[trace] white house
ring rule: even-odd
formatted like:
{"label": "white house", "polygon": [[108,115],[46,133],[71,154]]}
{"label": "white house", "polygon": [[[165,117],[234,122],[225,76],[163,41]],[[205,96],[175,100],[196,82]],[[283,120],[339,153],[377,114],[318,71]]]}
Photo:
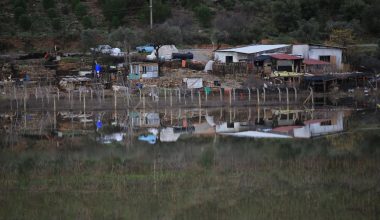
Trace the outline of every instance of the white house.
{"label": "white house", "polygon": [[306,125],[300,128],[296,128],[293,130],[294,134],[294,137],[299,138],[308,138],[313,137],[330,134],[334,133],[341,132],[344,130],[343,116],[343,112],[338,112],[338,114],[335,120],[336,121],[329,119],[321,119],[306,121],[303,123]]}
{"label": "white house", "polygon": [[229,63],[243,61],[248,60],[252,60],[256,57],[262,54],[267,53],[289,53],[291,50],[291,45],[281,44],[277,44],[279,45],[251,45],[249,46],[218,50],[214,52],[215,61],[218,61],[222,63]]}
{"label": "white house", "polygon": [[336,70],[342,70],[343,68],[342,57],[343,52],[343,48],[339,47],[326,46],[322,45],[309,44],[305,44],[303,45],[293,45],[292,48],[292,54],[294,55],[298,55],[302,57],[306,60],[308,59],[324,61],[330,63],[334,66],[335,66]]}

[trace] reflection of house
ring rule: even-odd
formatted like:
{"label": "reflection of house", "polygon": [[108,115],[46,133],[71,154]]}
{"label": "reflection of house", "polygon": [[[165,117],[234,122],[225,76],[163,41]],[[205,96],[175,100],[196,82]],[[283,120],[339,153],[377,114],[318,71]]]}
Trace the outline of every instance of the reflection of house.
{"label": "reflection of house", "polygon": [[219,125],[216,125],[216,133],[232,133],[237,132],[244,131],[248,130],[248,126],[244,123],[238,122],[225,122]]}
{"label": "reflection of house", "polygon": [[339,112],[336,118],[330,119],[320,119],[304,121],[304,125],[300,126],[285,126],[276,128],[272,130],[272,132],[284,134],[289,135],[291,135],[297,138],[309,138],[319,136],[341,132],[344,130],[343,116],[343,112]]}
{"label": "reflection of house", "polygon": [[216,50],[214,56],[215,56],[215,60],[220,62],[223,63],[229,63],[242,61],[246,60],[251,61],[256,57],[262,54],[267,53],[283,53],[290,52],[291,48],[290,47],[292,46],[283,44],[278,44],[280,45],[253,45],[242,47],[232,48],[228,49]]}
{"label": "reflection of house", "polygon": [[134,64],[130,64],[130,70],[128,78],[134,80],[140,79],[143,78],[153,78],[158,77],[158,67],[157,63],[132,63]]}
{"label": "reflection of house", "polygon": [[335,66],[336,70],[341,70],[343,69],[342,56],[343,52],[343,48],[337,47],[319,45],[311,44],[308,44],[304,45],[293,45],[292,50],[292,54],[298,55],[302,56],[305,60],[310,59],[318,60],[323,61],[330,63],[334,66]]}
{"label": "reflection of house", "polygon": [[294,131],[294,137],[301,138],[308,138],[318,136],[325,135],[333,133],[341,132],[344,130],[343,121],[343,113],[339,111],[337,118],[333,120],[334,119],[322,119],[305,121],[304,124],[306,125],[300,128],[295,128]]}
{"label": "reflection of house", "polygon": [[280,126],[284,126],[295,125],[300,118],[301,115],[303,111],[301,110],[271,110],[272,114],[271,117],[267,118],[264,118],[264,122],[266,126],[276,127]]}
{"label": "reflection of house", "polygon": [[159,127],[160,125],[160,121],[159,114],[157,113],[145,113],[131,112],[130,115],[129,114],[131,120],[132,126],[147,127]]}

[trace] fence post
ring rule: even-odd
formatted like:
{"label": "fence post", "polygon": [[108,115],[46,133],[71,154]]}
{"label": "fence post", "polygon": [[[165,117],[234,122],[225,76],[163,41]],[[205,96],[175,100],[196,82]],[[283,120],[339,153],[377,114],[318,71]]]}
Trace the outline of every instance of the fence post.
{"label": "fence post", "polygon": [[199,100],[199,108],[201,108],[201,92],[199,90],[198,94]]}
{"label": "fence post", "polygon": [[266,91],[264,86],[263,88],[263,103],[267,102],[266,101]]}
{"label": "fence post", "polygon": [[252,89],[248,88],[249,100],[250,103],[251,101],[251,90]]}
{"label": "fence post", "polygon": [[277,87],[279,94],[279,102],[281,102],[281,91],[279,87]]}
{"label": "fence post", "polygon": [[229,104],[231,107],[232,99],[232,90],[229,90]]}
{"label": "fence post", "polygon": [[167,100],[167,98],[166,87],[165,89],[164,87],[164,94],[165,104]]}
{"label": "fence post", "polygon": [[236,91],[234,87],[233,90],[234,101],[236,101]]}
{"label": "fence post", "polygon": [[222,88],[220,88],[220,101],[223,102],[223,99]]}
{"label": "fence post", "polygon": [[295,94],[295,101],[296,103],[298,99],[297,95],[297,91],[296,87],[293,87]]}
{"label": "fence post", "polygon": [[260,96],[259,89],[257,89],[257,105],[261,104],[260,103]]}
{"label": "fence post", "polygon": [[286,92],[287,102],[287,106],[289,106],[289,94],[288,87],[286,87]]}
{"label": "fence post", "polygon": [[170,89],[170,106],[172,106],[172,89]]}

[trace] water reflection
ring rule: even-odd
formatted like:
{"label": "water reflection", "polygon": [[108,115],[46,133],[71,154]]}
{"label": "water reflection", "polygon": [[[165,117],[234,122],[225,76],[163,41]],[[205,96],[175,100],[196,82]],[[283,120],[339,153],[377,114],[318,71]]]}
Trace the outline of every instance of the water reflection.
{"label": "water reflection", "polygon": [[271,106],[263,107],[251,107],[198,108],[184,109],[179,108],[161,109],[148,109],[117,111],[90,111],[86,112],[62,111],[55,112],[21,113],[13,112],[1,114],[2,126],[2,131],[7,137],[17,141],[17,136],[52,139],[59,141],[66,138],[71,138],[75,136],[88,136],[103,144],[118,142],[132,143],[137,140],[153,144],[160,142],[177,142],[181,137],[198,136],[213,136],[217,135],[256,138],[309,138],[342,132],[346,129],[345,119],[350,116],[355,109],[344,107],[321,107],[314,109],[309,109],[302,106]]}

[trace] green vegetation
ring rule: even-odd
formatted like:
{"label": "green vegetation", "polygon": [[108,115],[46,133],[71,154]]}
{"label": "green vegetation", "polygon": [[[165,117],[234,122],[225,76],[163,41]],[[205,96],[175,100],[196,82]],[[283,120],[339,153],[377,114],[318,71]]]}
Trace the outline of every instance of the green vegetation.
{"label": "green vegetation", "polygon": [[[203,43],[210,43],[213,33],[224,33],[223,42],[233,44],[245,44],[267,39],[277,42],[284,40],[292,42],[326,42],[339,45],[348,45],[358,42],[373,42],[380,34],[380,22],[377,16],[380,12],[380,0],[339,0],[335,1],[317,0],[275,0],[271,1],[255,0],[225,0],[221,1],[201,0],[158,0],[153,3],[153,20],[155,24],[169,23],[180,28],[186,44]],[[52,20],[54,14],[62,20],[73,20],[73,13],[83,29],[95,27],[101,30],[123,26],[127,26],[132,29],[141,28],[145,29],[149,24],[149,1],[117,0],[98,0],[96,4],[90,4],[84,1],[76,0],[67,1],[43,0],[39,6],[45,10],[45,15],[39,14],[39,10],[31,10],[30,5],[34,4],[34,0],[12,0],[1,9],[4,13],[9,7],[14,16],[15,22],[23,30],[28,31],[24,16],[23,22],[19,22],[19,18],[23,15],[33,17],[46,16]],[[95,17],[104,16],[105,23]],[[56,22],[52,22],[52,28],[57,29]],[[349,41],[341,41],[349,34]],[[92,14],[100,10],[103,14]],[[10,34],[6,31],[3,35]],[[205,30],[201,34],[199,30]],[[58,8],[62,8],[59,13]],[[206,32],[206,36],[201,35]],[[39,34],[38,30],[35,34]],[[346,33],[342,35],[338,33]]]}
{"label": "green vegetation", "polygon": [[258,140],[227,138],[194,138],[169,144],[159,143],[153,146],[139,141],[128,147],[118,144],[103,146],[87,138],[64,141],[57,149],[55,142],[31,140],[26,150],[1,149],[0,160],[1,170],[0,215],[7,219],[36,219],[69,218],[92,219],[101,216],[105,218],[150,219],[154,218],[165,219],[248,219],[253,216],[260,219],[328,219],[332,216],[336,219],[375,219],[380,209],[380,198],[378,194],[379,163],[380,149],[377,143],[380,138],[379,133],[366,131],[347,135],[309,140]]}
{"label": "green vegetation", "polygon": [[45,10],[47,10],[55,7],[55,0],[43,0],[42,3]]}

